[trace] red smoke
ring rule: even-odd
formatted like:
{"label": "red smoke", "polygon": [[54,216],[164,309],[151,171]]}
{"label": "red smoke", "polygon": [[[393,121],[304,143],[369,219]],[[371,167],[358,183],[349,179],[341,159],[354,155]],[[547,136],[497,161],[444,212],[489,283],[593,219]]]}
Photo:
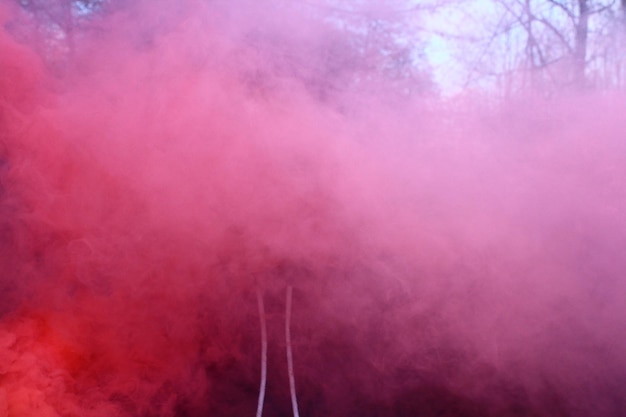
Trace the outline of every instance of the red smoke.
{"label": "red smoke", "polygon": [[[261,370],[261,339],[256,293],[263,293],[268,336],[268,369],[264,416],[292,415],[284,337],[286,288],[294,287],[291,327],[296,388],[301,416],[620,416],[626,414],[626,294],[623,275],[626,265],[626,151],[623,97],[572,97],[492,106],[474,97],[459,103],[403,98],[376,87],[362,93],[321,72],[323,49],[339,35],[292,7],[189,2],[128,6],[99,17],[77,42],[70,66],[61,70],[8,29],[0,31],[0,287],[0,417],[253,416],[257,407]],[[21,16],[17,8],[4,12],[6,29]],[[371,86],[385,86],[385,81],[370,73]]]}

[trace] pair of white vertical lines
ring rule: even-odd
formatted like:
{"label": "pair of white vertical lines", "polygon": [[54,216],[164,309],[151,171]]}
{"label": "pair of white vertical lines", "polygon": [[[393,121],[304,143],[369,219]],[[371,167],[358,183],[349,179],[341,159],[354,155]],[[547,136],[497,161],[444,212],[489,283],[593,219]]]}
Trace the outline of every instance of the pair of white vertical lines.
{"label": "pair of white vertical lines", "polygon": [[[260,289],[257,289],[257,300],[261,331],[261,379],[256,417],[262,417],[265,395],[267,379],[267,346],[268,348],[266,321],[263,295]],[[299,417],[299,413],[298,408],[293,367],[293,357],[291,341],[291,312],[293,287],[289,285],[286,291],[285,326],[286,351],[291,400],[294,417]]]}

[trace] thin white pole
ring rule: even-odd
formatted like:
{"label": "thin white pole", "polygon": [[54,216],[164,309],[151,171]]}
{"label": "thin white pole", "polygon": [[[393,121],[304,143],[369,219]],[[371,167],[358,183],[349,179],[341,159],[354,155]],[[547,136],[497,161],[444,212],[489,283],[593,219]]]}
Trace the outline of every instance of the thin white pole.
{"label": "thin white pole", "polygon": [[264,306],[263,295],[260,289],[257,289],[257,300],[261,331],[261,378],[256,416],[257,417],[262,417],[264,400],[266,391],[267,373],[267,350],[268,346],[265,310]]}
{"label": "thin white pole", "polygon": [[286,303],[286,312],[285,329],[287,353],[287,359],[290,390],[293,413],[293,417],[299,417],[298,405],[296,395],[295,380],[293,368],[293,358],[291,340],[291,333],[290,329],[291,325],[291,318],[292,296],[293,289],[291,285],[287,286]]}

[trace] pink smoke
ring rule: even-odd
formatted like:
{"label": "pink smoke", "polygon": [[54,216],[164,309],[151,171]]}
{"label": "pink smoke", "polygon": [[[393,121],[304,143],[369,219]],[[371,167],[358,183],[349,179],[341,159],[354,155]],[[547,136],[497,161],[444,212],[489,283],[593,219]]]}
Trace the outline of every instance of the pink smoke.
{"label": "pink smoke", "polygon": [[[266,415],[292,415],[284,337],[286,287],[294,288],[291,331],[299,410],[302,416],[620,416],[626,412],[625,266],[626,221],[624,97],[591,95],[540,100],[525,98],[496,107],[472,97],[456,102],[385,94],[385,80],[372,73],[367,91],[334,88],[316,52],[337,41],[337,33],[296,8],[240,3],[241,7],[188,1],[128,6],[99,19],[77,44],[73,64],[60,75],[27,43],[19,43],[10,31],[0,31],[0,121],[0,262],[3,297],[0,303],[0,417],[253,416],[257,406],[261,369],[261,338],[256,293],[263,293],[268,341]],[[0,13],[6,22],[18,20],[18,8]]]}

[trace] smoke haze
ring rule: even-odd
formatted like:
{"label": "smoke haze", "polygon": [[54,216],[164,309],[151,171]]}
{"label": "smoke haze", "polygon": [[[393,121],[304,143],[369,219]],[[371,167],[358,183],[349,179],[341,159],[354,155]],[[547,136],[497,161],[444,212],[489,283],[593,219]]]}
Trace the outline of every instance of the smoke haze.
{"label": "smoke haze", "polygon": [[[70,52],[53,47],[42,53],[37,39],[26,36],[33,19],[11,2],[0,2],[0,191],[0,417],[147,417],[252,416],[256,410],[261,370],[261,345],[256,291],[264,293],[269,345],[265,416],[291,416],[284,332],[286,287],[293,286],[292,338],[296,387],[301,416],[621,416],[626,414],[626,253],[626,151],[623,96],[591,93],[542,99],[525,97],[497,105],[475,94],[439,101],[429,93],[408,96],[379,71],[349,60],[345,33],[302,3],[165,1],[124,5],[93,17]],[[368,15],[387,17],[388,9],[363,5]]]}

